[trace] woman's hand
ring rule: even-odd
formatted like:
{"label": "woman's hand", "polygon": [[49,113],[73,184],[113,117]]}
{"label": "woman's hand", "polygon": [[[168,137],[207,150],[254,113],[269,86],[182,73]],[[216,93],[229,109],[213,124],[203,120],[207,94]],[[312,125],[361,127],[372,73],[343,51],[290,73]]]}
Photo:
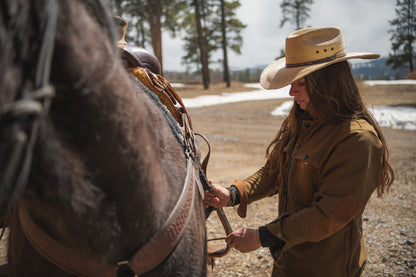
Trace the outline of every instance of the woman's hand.
{"label": "woman's hand", "polygon": [[258,229],[254,229],[242,228],[244,229],[239,229],[228,235],[225,240],[228,245],[243,253],[245,253],[253,251],[261,247],[261,243]]}
{"label": "woman's hand", "polygon": [[218,184],[212,184],[212,192],[210,191],[205,191],[204,199],[203,201],[205,209],[209,206],[216,208],[221,208],[227,206],[228,203],[230,199],[230,191],[227,189]]}

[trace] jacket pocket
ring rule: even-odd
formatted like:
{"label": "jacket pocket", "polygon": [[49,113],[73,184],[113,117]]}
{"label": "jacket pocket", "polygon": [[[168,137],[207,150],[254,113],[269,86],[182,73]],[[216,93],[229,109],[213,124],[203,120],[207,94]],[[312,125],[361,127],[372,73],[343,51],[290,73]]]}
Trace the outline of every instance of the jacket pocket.
{"label": "jacket pocket", "polygon": [[296,200],[297,204],[303,206],[307,206],[313,201],[315,192],[319,189],[319,182],[321,169],[318,162],[311,159],[302,155],[295,155],[294,158],[293,168],[291,170],[289,192],[292,200]]}

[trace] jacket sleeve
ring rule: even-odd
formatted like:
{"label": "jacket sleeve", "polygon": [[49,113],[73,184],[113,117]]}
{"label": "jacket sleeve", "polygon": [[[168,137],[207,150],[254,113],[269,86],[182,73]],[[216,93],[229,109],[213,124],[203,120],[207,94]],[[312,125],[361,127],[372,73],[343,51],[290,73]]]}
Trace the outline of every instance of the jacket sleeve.
{"label": "jacket sleeve", "polygon": [[334,148],[327,161],[322,167],[318,189],[311,204],[307,207],[295,213],[282,217],[279,221],[268,224],[266,228],[277,237],[287,242],[284,249],[288,249],[298,244],[309,241],[314,242],[323,240],[340,230],[355,217],[363,212],[365,206],[372,193],[379,183],[382,164],[382,149],[380,140],[374,133],[366,131],[360,131],[352,134]]}
{"label": "jacket sleeve", "polygon": [[237,212],[241,217],[245,218],[246,216],[247,205],[254,201],[258,200],[267,196],[271,196],[277,193],[277,190],[274,186],[269,177],[269,159],[265,165],[256,172],[249,177],[244,180],[239,180],[235,181],[232,185],[236,187],[238,190],[240,198],[240,204],[237,210]]}

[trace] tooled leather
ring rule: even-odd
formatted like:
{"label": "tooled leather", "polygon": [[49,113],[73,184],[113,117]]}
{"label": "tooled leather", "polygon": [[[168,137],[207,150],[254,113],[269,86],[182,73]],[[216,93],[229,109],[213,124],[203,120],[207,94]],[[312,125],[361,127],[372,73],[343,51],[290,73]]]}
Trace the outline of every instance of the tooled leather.
{"label": "tooled leather", "polygon": [[142,274],[150,270],[162,262],[174,249],[182,236],[188,222],[193,202],[195,175],[195,170],[191,159],[188,159],[188,165],[187,176],[182,194],[179,201],[170,216],[164,227],[162,227],[160,232],[155,235],[134,255],[129,264],[129,266],[135,274]]}
{"label": "tooled leather", "polygon": [[128,68],[127,71],[134,76],[139,80],[148,88],[157,95],[159,99],[165,106],[170,112],[180,126],[183,127],[184,123],[181,117],[183,113],[186,115],[191,129],[192,129],[192,122],[190,117],[181,98],[178,94],[164,77],[158,74],[153,73],[149,69],[138,67],[133,68]]}
{"label": "tooled leather", "polygon": [[169,96],[163,88],[159,88],[159,86],[155,86],[151,79],[150,80],[147,73],[146,75],[146,70],[143,68],[138,67],[134,68],[130,68],[126,70],[135,77],[142,82],[143,86],[144,85],[157,95],[159,99],[162,103],[168,109],[171,114],[180,125],[181,126],[183,126],[181,115],[175,105],[176,101],[170,96]]}

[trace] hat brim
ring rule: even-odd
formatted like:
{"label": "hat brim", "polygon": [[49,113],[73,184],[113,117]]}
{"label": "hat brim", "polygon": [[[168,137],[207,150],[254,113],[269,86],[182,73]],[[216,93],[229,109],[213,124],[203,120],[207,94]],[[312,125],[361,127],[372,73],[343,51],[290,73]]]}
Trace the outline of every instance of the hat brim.
{"label": "hat brim", "polygon": [[343,57],[338,58],[328,62],[316,64],[302,66],[296,67],[286,67],[286,59],[282,58],[275,61],[266,67],[263,71],[260,77],[260,83],[262,87],[269,90],[282,88],[303,77],[313,72],[335,63],[343,61],[350,59],[360,58],[361,59],[376,59],[381,56],[378,54],[363,52],[352,52],[348,53]]}

